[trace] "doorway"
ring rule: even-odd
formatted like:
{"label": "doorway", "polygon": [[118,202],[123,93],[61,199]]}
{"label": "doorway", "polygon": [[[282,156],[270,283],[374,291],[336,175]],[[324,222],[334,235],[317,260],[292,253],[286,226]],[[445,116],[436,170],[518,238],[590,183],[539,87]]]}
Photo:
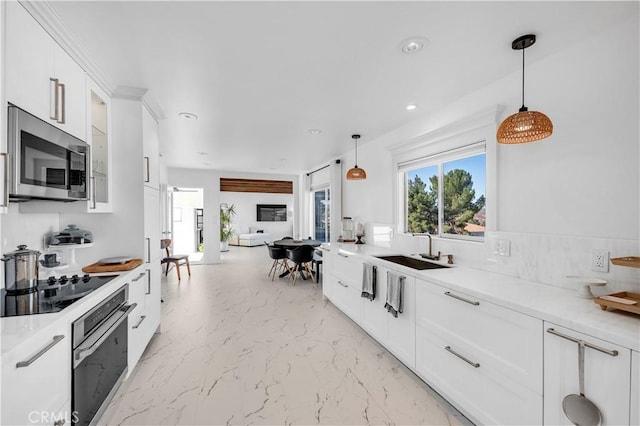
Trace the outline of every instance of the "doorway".
{"label": "doorway", "polygon": [[204,248],[203,229],[204,225],[203,188],[183,188],[173,187],[171,201],[172,199],[172,219],[173,253],[186,254],[189,256],[189,261],[196,263],[202,260]]}
{"label": "doorway", "polygon": [[318,241],[327,242],[330,240],[330,191],[328,187],[327,188],[317,189],[313,191],[313,221],[314,239]]}

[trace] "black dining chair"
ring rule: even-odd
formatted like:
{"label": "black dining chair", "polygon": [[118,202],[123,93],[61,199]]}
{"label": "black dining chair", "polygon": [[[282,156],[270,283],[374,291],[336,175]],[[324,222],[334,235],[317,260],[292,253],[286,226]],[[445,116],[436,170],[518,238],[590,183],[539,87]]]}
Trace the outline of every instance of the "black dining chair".
{"label": "black dining chair", "polygon": [[322,250],[316,249],[314,252],[313,256],[312,265],[314,266],[313,270],[315,271],[315,283],[319,283],[320,276],[320,272],[323,262],[323,255]]}
{"label": "black dining chair", "polygon": [[265,242],[269,253],[270,258],[273,260],[268,276],[270,276],[273,281],[278,271],[285,269],[290,272],[290,268],[287,262],[287,250],[284,248],[276,247]]}
{"label": "black dining chair", "polygon": [[313,278],[313,272],[310,266],[310,262],[312,262],[315,249],[313,247],[304,245],[302,246],[287,250],[287,255],[288,259],[292,261],[294,265],[290,272],[290,276],[293,277],[293,284],[295,285],[297,279],[298,273],[301,274],[305,271]]}

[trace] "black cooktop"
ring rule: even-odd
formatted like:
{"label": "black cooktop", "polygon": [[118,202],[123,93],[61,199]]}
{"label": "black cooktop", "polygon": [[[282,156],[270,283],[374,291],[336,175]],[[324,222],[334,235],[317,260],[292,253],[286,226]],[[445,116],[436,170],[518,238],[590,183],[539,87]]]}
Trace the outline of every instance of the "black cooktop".
{"label": "black cooktop", "polygon": [[[58,312],[105,284],[117,277],[117,275],[103,276],[91,276],[86,274],[83,276],[75,275],[68,277],[64,275],[59,277],[50,277],[46,280],[38,280],[38,312],[33,313],[51,313]],[[15,307],[15,298],[20,296],[9,295],[3,288],[2,295],[1,317],[5,317],[17,315]]]}

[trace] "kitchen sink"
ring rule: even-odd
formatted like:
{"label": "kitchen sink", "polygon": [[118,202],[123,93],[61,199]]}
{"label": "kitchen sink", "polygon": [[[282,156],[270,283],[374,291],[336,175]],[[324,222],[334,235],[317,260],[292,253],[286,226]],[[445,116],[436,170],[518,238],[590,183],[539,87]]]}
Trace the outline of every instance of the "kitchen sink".
{"label": "kitchen sink", "polygon": [[389,255],[385,256],[376,256],[377,258],[418,270],[435,269],[448,268],[447,266],[426,261],[406,256],[400,255]]}

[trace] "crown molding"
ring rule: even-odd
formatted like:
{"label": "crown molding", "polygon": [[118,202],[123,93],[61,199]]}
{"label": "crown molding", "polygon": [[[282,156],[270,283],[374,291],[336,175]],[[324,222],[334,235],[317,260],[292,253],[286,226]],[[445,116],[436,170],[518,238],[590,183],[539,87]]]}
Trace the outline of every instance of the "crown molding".
{"label": "crown molding", "polygon": [[50,1],[34,1],[18,0],[45,30],[87,73],[97,84],[111,96],[114,89],[114,85],[96,64],[85,45],[73,34],[69,28],[54,10]]}
{"label": "crown molding", "polygon": [[147,93],[147,89],[116,87],[110,79],[103,72],[89,52],[87,48],[72,32],[55,11],[50,0],[36,1],[18,0],[32,16],[45,30],[85,71],[90,78],[110,96],[142,101],[157,121],[167,118],[159,104]]}

